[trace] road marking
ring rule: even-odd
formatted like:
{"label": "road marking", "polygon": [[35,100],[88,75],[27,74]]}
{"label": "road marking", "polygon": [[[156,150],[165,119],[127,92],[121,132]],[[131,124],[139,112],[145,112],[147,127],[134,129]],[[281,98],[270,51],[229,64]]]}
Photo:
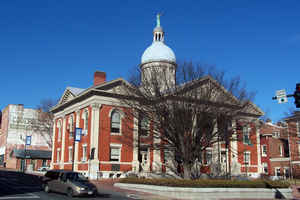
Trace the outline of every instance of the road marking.
{"label": "road marking", "polygon": [[32,193],[27,193],[31,195],[32,196],[15,196],[1,197],[0,198],[1,199],[5,200],[6,199],[40,199],[40,197]]}
{"label": "road marking", "polygon": [[141,199],[138,195],[134,194],[127,194],[126,196],[133,199]]}

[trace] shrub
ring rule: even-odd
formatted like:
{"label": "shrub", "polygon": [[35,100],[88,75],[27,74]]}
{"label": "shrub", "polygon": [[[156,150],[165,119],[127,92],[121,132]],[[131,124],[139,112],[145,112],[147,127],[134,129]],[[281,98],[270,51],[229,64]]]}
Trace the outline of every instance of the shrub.
{"label": "shrub", "polygon": [[179,187],[183,187],[206,188],[210,188],[208,187],[215,188],[269,188],[286,188],[290,186],[289,182],[283,181],[270,181],[260,179],[256,180],[204,180],[200,179],[196,180],[191,180],[169,179],[149,179],[129,178],[120,179],[121,184],[122,183],[140,184],[153,185],[162,186]]}

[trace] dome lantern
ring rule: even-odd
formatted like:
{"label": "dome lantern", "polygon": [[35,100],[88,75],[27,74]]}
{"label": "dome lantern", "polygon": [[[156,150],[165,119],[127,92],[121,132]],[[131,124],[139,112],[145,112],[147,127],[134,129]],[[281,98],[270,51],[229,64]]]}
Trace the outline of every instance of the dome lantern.
{"label": "dome lantern", "polygon": [[150,83],[151,87],[155,87],[151,82],[152,77],[157,77],[157,80],[159,80],[158,86],[160,91],[164,91],[169,89],[175,86],[175,80],[176,66],[177,68],[175,55],[171,48],[164,44],[164,33],[163,29],[160,25],[160,18],[161,14],[157,14],[156,19],[156,26],[153,31],[153,41],[151,45],[145,50],[142,56],[141,61],[140,67],[142,72],[141,75],[142,84],[147,85]]}
{"label": "dome lantern", "polygon": [[161,14],[157,14],[157,24],[153,31],[153,36],[154,34],[153,41],[154,42],[164,42],[164,34],[163,29],[160,25],[160,18]]}
{"label": "dome lantern", "polygon": [[164,62],[176,63],[176,60],[175,55],[171,48],[164,44],[164,33],[163,29],[160,24],[160,18],[161,14],[157,14],[156,19],[156,26],[153,31],[153,41],[152,43],[144,52],[141,59],[141,65],[142,65],[149,62],[163,61]]}

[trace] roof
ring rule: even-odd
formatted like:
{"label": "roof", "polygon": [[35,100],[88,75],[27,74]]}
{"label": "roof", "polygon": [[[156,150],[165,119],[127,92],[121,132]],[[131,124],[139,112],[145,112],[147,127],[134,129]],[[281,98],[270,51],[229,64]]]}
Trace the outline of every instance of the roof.
{"label": "roof", "polygon": [[174,63],[176,62],[176,58],[174,53],[171,48],[170,48],[162,42],[160,41],[154,41],[144,52],[141,59],[141,64],[147,63],[148,62],[161,61],[165,61]]}
{"label": "roof", "polygon": [[85,90],[86,89],[71,87],[67,87],[67,89],[69,89],[73,94],[77,96],[79,94]]}
{"label": "roof", "polygon": [[32,150],[30,149],[26,150],[26,155],[24,149],[13,149],[12,154],[14,157],[18,158],[22,158],[39,159],[51,159],[51,151],[41,150]]}
{"label": "roof", "polygon": [[71,99],[72,99],[77,96],[81,93],[86,90],[86,89],[71,87],[66,87],[66,88],[63,95],[62,96],[59,101],[58,104],[61,104],[70,100]]}

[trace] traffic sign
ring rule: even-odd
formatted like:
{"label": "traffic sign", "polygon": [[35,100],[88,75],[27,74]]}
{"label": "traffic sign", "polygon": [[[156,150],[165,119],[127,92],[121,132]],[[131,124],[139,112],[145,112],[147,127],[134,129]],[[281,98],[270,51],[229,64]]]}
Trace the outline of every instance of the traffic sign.
{"label": "traffic sign", "polygon": [[279,104],[280,103],[284,103],[288,102],[286,93],[284,89],[282,90],[280,90],[276,91],[276,96]]}

